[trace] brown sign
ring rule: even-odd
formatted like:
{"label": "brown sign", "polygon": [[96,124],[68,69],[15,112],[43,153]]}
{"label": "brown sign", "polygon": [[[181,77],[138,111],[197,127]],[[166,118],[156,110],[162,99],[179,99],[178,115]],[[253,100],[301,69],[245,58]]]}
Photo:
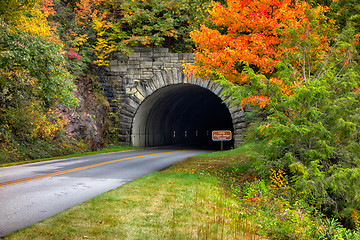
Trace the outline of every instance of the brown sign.
{"label": "brown sign", "polygon": [[212,140],[215,141],[230,141],[232,138],[232,134],[230,130],[215,130],[217,131],[212,131]]}

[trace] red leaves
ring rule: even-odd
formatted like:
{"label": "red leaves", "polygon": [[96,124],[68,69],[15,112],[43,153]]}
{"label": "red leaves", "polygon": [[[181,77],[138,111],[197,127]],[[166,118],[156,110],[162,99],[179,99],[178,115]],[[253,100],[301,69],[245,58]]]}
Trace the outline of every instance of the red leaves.
{"label": "red leaves", "polygon": [[68,59],[75,61],[77,61],[81,60],[82,57],[77,53],[76,52],[75,53],[73,49],[69,49],[66,55]]}

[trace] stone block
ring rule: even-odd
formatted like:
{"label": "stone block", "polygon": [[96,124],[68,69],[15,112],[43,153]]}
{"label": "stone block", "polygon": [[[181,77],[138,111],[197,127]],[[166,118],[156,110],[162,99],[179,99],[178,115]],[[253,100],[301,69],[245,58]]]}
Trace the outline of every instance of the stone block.
{"label": "stone block", "polygon": [[217,85],[216,89],[214,91],[215,94],[219,96],[222,90],[222,87],[219,85]]}
{"label": "stone block", "polygon": [[123,135],[119,134],[117,138],[120,143],[129,143],[130,141],[130,135]]}
{"label": "stone block", "polygon": [[150,81],[146,84],[145,89],[147,93],[147,95],[151,95],[155,90],[152,85],[151,81]]}
{"label": "stone block", "polygon": [[152,78],[152,82],[154,86],[154,87],[159,88],[160,88],[160,87],[165,85],[165,81],[164,77],[162,73],[164,72],[162,71],[155,71],[154,73],[154,77]]}
{"label": "stone block", "polygon": [[178,63],[182,61],[179,61],[178,56],[174,57],[170,57],[170,59],[169,59],[171,63]]}
{"label": "stone block", "polygon": [[124,63],[122,64],[126,63],[125,64],[129,61],[129,56],[125,55],[118,55],[116,59],[117,59],[119,63]]}
{"label": "stone block", "polygon": [[133,100],[133,101],[139,105],[140,105],[142,101],[135,96],[135,94],[131,94],[130,96],[129,94],[129,98]]}
{"label": "stone block", "polygon": [[233,118],[239,118],[243,117],[245,112],[243,111],[245,110],[240,110],[240,112],[237,108],[237,111],[232,114]]}
{"label": "stone block", "polygon": [[132,118],[128,116],[121,114],[121,113],[120,111],[119,119],[121,122],[130,123],[132,122]]}
{"label": "stone block", "polygon": [[153,65],[153,62],[141,62],[140,64],[140,68],[150,68],[151,69]]}
{"label": "stone block", "polygon": [[153,59],[156,61],[163,61],[161,60],[165,57],[167,57],[167,53],[155,52],[153,54]]}
{"label": "stone block", "polygon": [[127,72],[128,70],[127,66],[125,65],[117,65],[113,66],[110,66],[110,70],[114,72]]}
{"label": "stone block", "polygon": [[136,92],[135,92],[134,96],[141,102],[146,98],[138,91]]}
{"label": "stone block", "polygon": [[140,52],[136,51],[135,51],[130,54],[129,55],[129,60],[137,59],[140,58]]}
{"label": "stone block", "polygon": [[159,76],[159,79],[160,87],[163,87],[169,85],[168,75],[167,75],[166,71],[162,71],[156,76]]}
{"label": "stone block", "polygon": [[136,59],[132,59],[134,60],[129,60],[128,63],[129,68],[140,67],[140,61]]}
{"label": "stone block", "polygon": [[143,84],[139,83],[136,88],[138,92],[142,95],[144,99],[148,96],[147,92],[144,87]]}
{"label": "stone block", "polygon": [[137,109],[139,105],[140,104],[136,102],[131,98],[126,99],[128,100],[128,105],[136,109]]}
{"label": "stone block", "polygon": [[173,63],[174,68],[181,69],[179,70],[183,69],[183,63],[181,62],[176,62],[178,63]]}
{"label": "stone block", "polygon": [[129,77],[132,81],[133,83],[133,80],[140,80],[141,82],[141,73],[140,72],[136,74],[133,74],[129,75]]}
{"label": "stone block", "polygon": [[209,80],[204,80],[204,86],[207,90],[209,88],[209,84],[212,82]]}
{"label": "stone block", "polygon": [[140,75],[141,71],[141,69],[139,68],[129,68],[127,73],[129,74],[127,75]]}
{"label": "stone block", "polygon": [[140,78],[142,82],[143,81],[147,81],[152,79],[154,75],[153,74],[149,75],[151,74],[142,74]]}
{"label": "stone block", "polygon": [[116,60],[110,60],[109,64],[110,66],[114,66],[118,65],[118,61]]}
{"label": "stone block", "polygon": [[139,63],[149,62],[153,62],[153,58],[151,57],[141,57],[137,60],[141,62]]}
{"label": "stone block", "polygon": [[169,85],[173,84],[173,80],[172,76],[171,69],[165,69],[165,71],[162,71],[163,78],[165,81],[165,85]]}
{"label": "stone block", "polygon": [[119,135],[129,135],[130,133],[129,129],[118,129],[117,132]]}
{"label": "stone block", "polygon": [[181,71],[177,71],[177,76],[178,74],[177,78],[179,82],[179,83],[183,83],[184,82],[185,74]]}
{"label": "stone block", "polygon": [[238,123],[234,124],[234,128],[238,129],[242,129],[246,128],[248,124],[245,122],[240,122],[242,123]]}
{"label": "stone block", "polygon": [[164,66],[164,62],[160,61],[156,61],[152,62],[152,67]]}
{"label": "stone block", "polygon": [[124,103],[122,103],[121,106],[121,114],[123,114],[130,117],[133,117],[136,111],[136,109]]}
{"label": "stone block", "polygon": [[160,53],[168,53],[169,51],[169,49],[167,48],[155,48],[154,50],[154,54],[155,52]]}
{"label": "stone block", "polygon": [[168,53],[167,55],[171,58],[179,59],[178,58],[178,53]]}
{"label": "stone block", "polygon": [[170,68],[170,69],[174,67],[174,63],[166,62],[164,64],[164,69],[169,68]]}
{"label": "stone block", "polygon": [[180,79],[178,77],[178,71],[180,70],[173,68],[171,71],[172,76],[173,80],[173,83],[176,84],[180,83]]}
{"label": "stone block", "polygon": [[151,58],[153,56],[153,52],[151,51],[141,51],[140,54],[140,58]]}
{"label": "stone block", "polygon": [[164,56],[166,57],[163,57],[157,61],[160,61],[164,63],[170,62],[170,57]]}

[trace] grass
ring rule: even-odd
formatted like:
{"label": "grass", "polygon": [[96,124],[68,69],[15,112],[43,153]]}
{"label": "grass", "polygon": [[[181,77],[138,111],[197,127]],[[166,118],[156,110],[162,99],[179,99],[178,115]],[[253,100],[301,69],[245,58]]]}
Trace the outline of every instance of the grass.
{"label": "grass", "polygon": [[261,156],[256,144],[247,144],[240,148],[229,151],[199,155],[177,163],[167,170],[151,174],[95,198],[35,225],[8,236],[4,239],[161,239],[312,239],[359,239],[357,234],[347,231],[348,237],[342,237],[345,230],[334,223],[325,223],[304,203],[293,203],[288,197],[287,187],[278,187],[284,176],[277,172],[277,183],[267,179],[260,179],[252,167],[255,160]]}
{"label": "grass", "polygon": [[5,167],[10,166],[19,165],[37,162],[52,160],[69,158],[76,157],[91,155],[100,154],[104,153],[115,152],[131,150],[137,149],[140,147],[126,146],[116,145],[112,145],[110,146],[105,148],[101,150],[93,152],[84,152],[71,154],[63,156],[60,156],[48,158],[44,158],[31,160],[17,162],[13,162],[1,163],[0,161],[0,167]]}
{"label": "grass", "polygon": [[234,199],[227,197],[223,189],[218,183],[216,179],[201,175],[181,172],[160,172],[149,175],[102,195],[31,227],[14,234],[4,239],[261,239],[250,231],[253,227],[246,220],[242,220],[238,210],[239,206]]}

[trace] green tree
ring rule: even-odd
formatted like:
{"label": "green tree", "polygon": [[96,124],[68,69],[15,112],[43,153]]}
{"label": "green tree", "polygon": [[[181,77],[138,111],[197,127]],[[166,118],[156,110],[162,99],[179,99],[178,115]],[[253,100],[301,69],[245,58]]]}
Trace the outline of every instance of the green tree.
{"label": "green tree", "polygon": [[34,6],[37,1],[38,0],[1,0],[0,3],[0,17],[6,22],[11,20],[12,21],[19,17],[19,15],[23,14],[23,12],[28,10]]}
{"label": "green tree", "polygon": [[202,15],[201,11],[204,6],[205,2],[197,0],[176,0],[172,1],[150,0],[143,1],[139,0],[134,1],[114,2],[109,8],[111,13],[111,17],[114,31],[118,33],[121,40],[130,46],[146,45],[158,47],[167,47],[176,52],[184,52],[191,51],[193,46],[189,34],[192,29],[197,26]]}
{"label": "green tree", "polygon": [[[241,37],[247,37],[253,34],[264,35],[263,31],[258,34],[259,22],[254,27],[251,21],[244,26],[249,16],[261,16],[260,23],[270,23],[273,16],[262,6],[272,6],[273,1],[258,1],[258,7],[250,8],[250,13],[242,9],[251,6],[248,1],[238,1],[226,7],[215,6],[212,10],[212,20],[222,31],[202,27],[191,36],[198,42],[194,69],[203,72],[208,69],[212,70],[207,76],[218,78],[217,82],[225,86],[224,94],[231,94],[233,102],[237,102],[242,106],[253,103],[265,117],[256,128],[256,135],[252,134],[253,138],[264,142],[266,146],[265,157],[259,166],[267,173],[270,167],[283,169],[292,180],[290,184],[293,189],[294,199],[306,201],[330,216],[341,218],[351,226],[350,214],[353,210],[360,212],[360,181],[359,177],[360,151],[360,117],[359,113],[360,99],[359,85],[360,71],[357,63],[359,59],[356,49],[357,31],[349,21],[341,32],[333,27],[333,21],[327,17],[321,7],[312,8],[308,6],[297,12],[296,17],[290,19],[297,20],[296,24],[280,25],[281,21],[289,22],[284,18],[275,22],[272,37],[276,36],[279,41],[273,45],[271,54],[267,55],[260,51],[265,63],[275,59],[271,74],[260,66],[256,68],[246,57],[251,56],[252,47],[251,43],[246,49],[245,41],[240,41],[239,45],[231,44]],[[242,73],[245,79],[233,79],[227,73],[235,70]],[[239,55],[238,64],[226,65],[231,57]],[[280,1],[288,7],[295,10],[295,6],[289,5],[290,1]],[[223,76],[213,70],[223,69],[227,70]],[[234,46],[243,47],[239,53]],[[260,46],[267,46],[265,42],[259,41]],[[233,18],[227,17],[229,13],[233,13]],[[234,27],[242,26],[241,31]],[[244,22],[236,20],[245,18]]]}
{"label": "green tree", "polygon": [[[46,19],[48,12],[39,11],[40,6],[37,1],[30,5],[25,1],[13,1],[19,4],[20,11],[13,10],[11,4],[4,6],[10,8],[0,19],[0,156],[10,157],[16,159],[27,154],[24,149],[36,142],[53,140],[58,137],[65,122],[59,119],[57,114],[53,111],[53,107],[60,104],[70,107],[75,107],[78,101],[73,94],[75,87],[73,83],[73,78],[66,69],[61,40],[54,34]],[[50,145],[57,141],[51,141]],[[23,148],[24,152],[19,151]]]}

